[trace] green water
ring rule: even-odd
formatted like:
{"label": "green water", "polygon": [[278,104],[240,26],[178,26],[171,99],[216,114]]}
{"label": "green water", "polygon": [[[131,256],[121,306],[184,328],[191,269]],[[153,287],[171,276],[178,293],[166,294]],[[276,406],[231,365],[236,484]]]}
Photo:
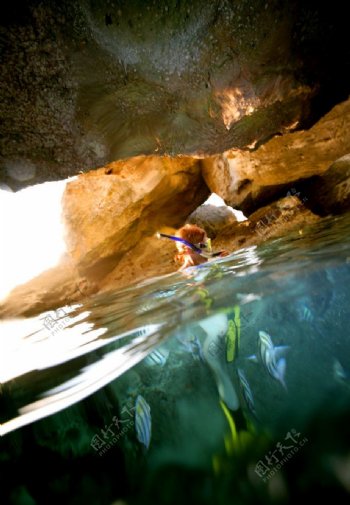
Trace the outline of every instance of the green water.
{"label": "green water", "polygon": [[[169,504],[181,503],[206,504],[292,503],[307,498],[314,499],[319,490],[327,500],[346,502],[350,488],[350,344],[349,340],[350,244],[350,215],[326,219],[322,222],[256,248],[244,249],[228,257],[189,271],[150,280],[123,290],[93,297],[83,304],[15,323],[16,345],[5,344],[2,359],[0,485],[1,504]],[[286,366],[283,378],[278,380],[260,358],[258,341],[261,330],[270,336],[275,350],[282,346],[274,364]],[[146,431],[143,440],[136,430],[136,401],[140,396],[150,408],[150,416],[141,415]]]}

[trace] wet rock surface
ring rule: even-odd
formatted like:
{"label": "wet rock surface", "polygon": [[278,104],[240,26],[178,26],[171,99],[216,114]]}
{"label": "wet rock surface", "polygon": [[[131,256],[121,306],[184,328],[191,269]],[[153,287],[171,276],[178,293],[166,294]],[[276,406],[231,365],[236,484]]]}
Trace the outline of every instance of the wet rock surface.
{"label": "wet rock surface", "polygon": [[310,195],[309,205],[314,211],[323,216],[331,214],[340,214],[350,209],[350,155],[347,154],[333,163],[323,174],[313,177],[306,181],[301,183],[300,186],[304,192]]}
{"label": "wet rock surface", "polygon": [[216,237],[219,231],[223,228],[237,222],[237,220],[231,208],[225,205],[217,206],[209,204],[204,204],[199,207],[187,218],[186,222],[197,225],[206,230],[208,237],[212,239]]}
{"label": "wet rock surface", "polygon": [[262,1],[231,3],[221,0],[210,2],[195,1],[159,3],[133,1],[107,2],[63,1],[58,4],[50,0],[41,2],[17,0],[1,6],[0,45],[0,111],[1,181],[16,190],[29,184],[65,178],[115,160],[141,154],[191,154],[206,156],[233,148],[244,149],[264,143],[272,136],[306,124],[311,125],[336,103],[346,98],[349,92],[348,80],[339,78],[339,70],[348,68],[350,59],[347,41],[346,19],[341,4],[333,7],[291,1]]}
{"label": "wet rock surface", "polygon": [[191,158],[145,157],[141,156],[127,161],[115,162],[108,166],[79,177],[68,184],[63,199],[63,211],[66,233],[66,241],[69,253],[79,270],[92,279],[102,279],[118,262],[124,254],[141,242],[148,236],[154,235],[159,228],[165,225],[175,227],[180,226],[187,215],[205,200],[209,192],[202,178],[200,161]]}
{"label": "wet rock surface", "polygon": [[[287,134],[275,137],[268,142],[252,152],[235,150],[231,150],[203,161],[203,174],[209,188],[223,198],[227,204],[240,209],[249,214],[287,193],[296,182],[306,180],[313,176],[322,174],[323,187],[328,184],[330,188],[335,182],[335,178],[329,174],[338,172],[338,179],[347,177],[341,175],[345,168],[345,162],[341,163],[328,172],[329,167],[340,157],[348,154],[350,142],[350,99],[336,106],[310,129]],[[310,201],[318,200],[316,185],[308,184],[300,184]],[[338,195],[330,190],[328,197],[329,202],[339,200]],[[320,203],[319,208],[327,205],[323,197],[323,204]],[[328,176],[324,178],[327,172]]]}
{"label": "wet rock surface", "polygon": [[225,249],[229,251],[234,251],[241,248],[259,244],[264,242],[269,239],[280,237],[294,231],[298,231],[301,236],[303,233],[303,227],[318,221],[320,218],[306,207],[306,201],[304,202],[301,193],[297,196],[292,194],[274,202],[262,208],[250,215],[248,220],[224,227],[219,233],[213,243],[214,249]]}

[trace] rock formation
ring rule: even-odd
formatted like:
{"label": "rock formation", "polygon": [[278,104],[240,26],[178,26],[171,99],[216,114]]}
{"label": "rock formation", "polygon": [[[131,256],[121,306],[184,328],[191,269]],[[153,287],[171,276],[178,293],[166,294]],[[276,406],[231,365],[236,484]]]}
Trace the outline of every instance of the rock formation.
{"label": "rock formation", "polygon": [[312,177],[300,185],[305,194],[309,194],[309,201],[308,205],[317,213],[322,216],[330,214],[338,214],[350,210],[350,155],[347,154],[334,162],[326,171],[319,175]]}
{"label": "rock formation", "polygon": [[234,251],[243,247],[247,247],[260,244],[269,239],[283,236],[293,231],[302,235],[304,227],[318,221],[320,218],[308,209],[300,196],[291,194],[262,208],[250,215],[248,220],[224,227],[219,233],[213,243],[214,248],[218,250],[225,249],[229,251]]}
{"label": "rock formation", "polygon": [[140,243],[147,237],[155,234],[157,230],[163,226],[179,227],[189,213],[200,204],[209,195],[201,175],[200,161],[185,157],[176,159],[155,156],[133,158],[126,161],[119,161],[80,177],[68,184],[63,200],[63,209],[68,248],[69,253],[79,270],[92,279],[101,279],[115,266],[125,253]]}
{"label": "rock formation", "polygon": [[299,127],[310,126],[334,105],[347,98],[350,88],[346,78],[350,55],[347,33],[346,3],[332,6],[318,2],[259,0],[234,2],[193,0],[161,2],[118,1],[114,3],[106,2],[35,0],[14,0],[2,4],[0,19],[0,179],[14,190],[43,181],[63,179],[82,170],[87,171],[116,160],[142,154],[158,154],[207,156],[233,149],[247,149],[264,144],[271,137]]}
{"label": "rock formation", "polygon": [[[185,157],[173,158],[155,156],[134,158],[127,161],[116,162],[86,174],[82,174],[67,182],[62,198],[61,209],[65,248],[57,265],[15,289],[0,307],[0,314],[6,315],[25,314],[77,300],[98,290],[107,275],[116,268],[129,283],[151,275],[159,275],[159,264],[164,253],[171,250],[169,242],[162,242],[152,237],[161,226],[179,227],[189,214],[208,197],[208,190],[201,176],[201,161]],[[126,258],[136,254],[138,276],[128,267],[125,271]],[[22,268],[30,258],[21,253]],[[43,244],[38,241],[37,248],[45,247],[45,230],[43,230]],[[17,267],[14,262],[6,267],[15,271]],[[143,265],[141,259],[145,253],[148,260]],[[171,262],[166,261],[166,272],[171,268]],[[41,205],[38,201],[32,201],[32,205]],[[21,250],[25,250],[27,244],[23,243]],[[8,245],[5,237],[3,248]],[[130,250],[130,255],[123,259]],[[32,223],[33,228],[38,224]]]}
{"label": "rock formation", "polygon": [[220,230],[229,225],[237,222],[237,218],[235,216],[232,208],[228,206],[222,201],[223,205],[214,205],[206,202],[199,207],[193,212],[188,217],[186,221],[188,223],[195,224],[206,230],[207,236],[211,239],[215,238]]}
{"label": "rock formation", "polygon": [[[330,166],[339,158],[349,153],[350,145],[350,99],[337,105],[309,130],[304,130],[277,136],[253,151],[231,150],[220,155],[208,158],[203,163],[203,174],[209,188],[223,198],[227,205],[241,209],[244,213],[249,214],[264,205],[285,194],[296,182],[308,179],[313,176],[324,174]],[[311,188],[309,184],[306,190],[311,201]],[[338,173],[346,165],[338,164]]]}

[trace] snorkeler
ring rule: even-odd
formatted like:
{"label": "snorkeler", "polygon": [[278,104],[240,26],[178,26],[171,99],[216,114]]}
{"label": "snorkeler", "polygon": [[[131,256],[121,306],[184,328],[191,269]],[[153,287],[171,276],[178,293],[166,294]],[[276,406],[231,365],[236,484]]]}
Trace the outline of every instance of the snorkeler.
{"label": "snorkeler", "polygon": [[179,252],[174,257],[175,261],[181,265],[179,269],[180,271],[190,266],[195,266],[206,262],[211,258],[219,256],[225,256],[229,254],[227,251],[211,252],[211,239],[207,237],[206,231],[195,224],[186,224],[175,232],[175,235],[170,235],[163,233],[158,233],[158,238],[163,237],[168,238],[176,242],[176,246]]}
{"label": "snorkeler", "polygon": [[[180,241],[176,241],[176,246],[179,252],[175,256],[175,261],[181,265],[179,270],[183,270],[189,266],[195,266],[206,262],[209,260],[202,255],[202,251],[208,247],[208,238],[205,230],[194,224],[187,224],[176,231],[175,236],[185,240],[189,245]],[[193,245],[199,250],[197,250],[190,246]]]}

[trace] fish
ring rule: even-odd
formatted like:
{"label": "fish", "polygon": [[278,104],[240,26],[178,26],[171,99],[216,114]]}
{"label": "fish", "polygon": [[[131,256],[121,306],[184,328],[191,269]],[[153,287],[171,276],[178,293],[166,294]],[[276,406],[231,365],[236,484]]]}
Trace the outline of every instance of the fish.
{"label": "fish", "polygon": [[199,360],[204,362],[205,360],[203,353],[202,345],[201,341],[205,339],[207,335],[201,326],[195,324],[186,330],[185,335],[178,335],[177,338],[181,345],[187,352],[191,354],[193,359],[197,361]]}
{"label": "fish", "polygon": [[251,389],[244,373],[240,368],[237,368],[237,373],[239,380],[240,388],[248,408],[255,418],[257,418],[254,401]]}
{"label": "fish", "polygon": [[195,360],[199,360],[204,361],[204,357],[203,352],[202,345],[197,335],[192,335],[192,339],[188,342],[190,353],[191,351],[192,356]]}
{"label": "fish", "polygon": [[299,321],[313,322],[314,318],[314,317],[311,311],[307,305],[304,303],[302,303],[298,306],[297,311]]}
{"label": "fish", "polygon": [[202,344],[200,340],[197,335],[195,335],[192,340],[190,344],[191,346],[191,352],[194,359],[204,362],[205,360],[203,353],[203,349]]}
{"label": "fish", "polygon": [[335,358],[333,364],[333,374],[335,379],[339,382],[345,382],[349,381],[350,377],[350,375],[349,371],[345,370],[345,369],[339,361]]}
{"label": "fish", "polygon": [[[259,331],[258,345],[259,351],[259,356],[261,361],[271,377],[278,381],[287,391],[287,387],[285,382],[286,360],[283,355],[291,346],[274,346],[271,339],[270,335],[264,331]],[[252,355],[246,358],[258,364],[259,360],[256,355]]]}
{"label": "fish", "polygon": [[157,349],[152,352],[145,358],[144,363],[150,366],[158,366],[163,367],[166,363],[169,355],[169,351],[165,349],[159,350],[161,349]]}
{"label": "fish", "polygon": [[144,303],[135,310],[135,312],[137,315],[147,313],[145,312],[149,312],[152,310],[158,305],[158,301],[153,299],[149,301]]}
{"label": "fish", "polygon": [[283,353],[289,349],[289,346],[274,346],[271,339],[270,335],[264,331],[259,331],[259,341],[258,339],[259,351],[261,360],[271,377],[280,382],[285,389],[287,389],[285,381],[286,364],[286,360],[284,357],[280,357]]}
{"label": "fish", "polygon": [[142,395],[138,395],[136,399],[135,406],[135,424],[136,434],[138,441],[144,445],[148,449],[150,444],[151,438],[151,410],[149,405]]}
{"label": "fish", "polygon": [[240,318],[240,308],[237,304],[234,308],[234,320],[229,320],[228,325],[228,330],[226,334],[226,358],[227,362],[232,362],[237,356],[240,343],[240,325],[241,327]]}

